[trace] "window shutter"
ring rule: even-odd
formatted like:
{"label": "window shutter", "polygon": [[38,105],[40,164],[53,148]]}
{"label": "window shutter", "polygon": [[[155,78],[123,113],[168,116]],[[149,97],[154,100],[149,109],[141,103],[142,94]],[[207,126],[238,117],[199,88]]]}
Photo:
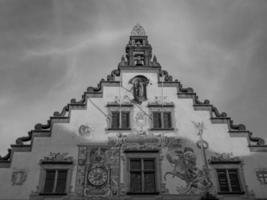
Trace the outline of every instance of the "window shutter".
{"label": "window shutter", "polygon": [[164,128],[168,128],[166,129],[171,128],[172,128],[171,113],[172,112],[164,112],[163,114],[163,118]]}
{"label": "window shutter", "polygon": [[44,193],[51,193],[53,192],[54,184],[55,180],[56,170],[46,170],[46,174],[44,188]]}
{"label": "window shutter", "polygon": [[161,120],[161,112],[153,112],[153,128],[157,129],[162,127]]}
{"label": "window shutter", "polygon": [[121,128],[127,129],[130,128],[130,113],[128,112],[124,112],[120,113],[122,114],[122,121]]}
{"label": "window shutter", "polygon": [[111,128],[114,129],[118,129],[119,128],[119,124],[120,118],[119,117],[120,113],[118,112],[112,112],[112,117]]}

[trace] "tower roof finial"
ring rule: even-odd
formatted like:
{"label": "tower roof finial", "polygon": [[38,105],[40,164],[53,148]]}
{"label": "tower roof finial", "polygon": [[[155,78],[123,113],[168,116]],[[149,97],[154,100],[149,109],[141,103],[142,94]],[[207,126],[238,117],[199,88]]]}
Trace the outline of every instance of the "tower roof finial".
{"label": "tower roof finial", "polygon": [[145,36],[146,34],[144,29],[140,24],[136,24],[133,28],[131,32],[131,36]]}

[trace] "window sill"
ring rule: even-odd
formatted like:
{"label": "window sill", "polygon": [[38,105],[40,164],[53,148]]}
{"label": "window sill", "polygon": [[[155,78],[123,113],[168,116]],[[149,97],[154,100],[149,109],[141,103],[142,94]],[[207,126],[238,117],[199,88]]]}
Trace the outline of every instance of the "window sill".
{"label": "window sill", "polygon": [[131,128],[107,128],[109,129],[105,129],[108,131],[131,131]]}
{"label": "window sill", "polygon": [[145,192],[147,193],[143,192],[138,193],[132,192],[127,192],[127,195],[159,195],[159,192]]}
{"label": "window sill", "polygon": [[246,193],[243,191],[239,191],[241,192],[218,192],[219,195],[241,195]]}
{"label": "window sill", "polygon": [[174,128],[151,128],[150,131],[174,131]]}
{"label": "window sill", "polygon": [[67,193],[39,193],[40,196],[62,196],[67,195]]}

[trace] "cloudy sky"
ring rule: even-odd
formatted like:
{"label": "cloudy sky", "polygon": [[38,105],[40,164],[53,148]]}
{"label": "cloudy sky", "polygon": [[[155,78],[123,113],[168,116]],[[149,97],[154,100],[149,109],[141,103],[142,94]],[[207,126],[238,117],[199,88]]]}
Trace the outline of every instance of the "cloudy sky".
{"label": "cloudy sky", "polygon": [[266,128],[267,100],[266,78],[267,74],[267,1],[262,0],[183,0],[87,0],[71,1],[65,0],[0,0],[0,153],[4,155],[10,144],[14,144],[17,137],[27,135],[28,131],[32,129],[37,122],[45,123],[54,111],[59,111],[73,98],[79,99],[88,86],[94,86],[112,70],[116,68],[127,42],[132,28],[136,23],[140,23],[145,29],[156,56],[164,69],[178,79],[187,87],[193,87],[201,99],[208,99],[222,111],[226,112],[237,123],[243,123],[257,136],[261,136],[267,140]]}

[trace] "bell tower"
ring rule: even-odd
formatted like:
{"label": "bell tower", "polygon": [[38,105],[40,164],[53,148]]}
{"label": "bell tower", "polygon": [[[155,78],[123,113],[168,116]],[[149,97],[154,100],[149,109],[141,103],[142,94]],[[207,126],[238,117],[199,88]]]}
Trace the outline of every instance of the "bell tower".
{"label": "bell tower", "polygon": [[124,65],[132,67],[137,66],[137,67],[144,66],[151,66],[156,65],[158,64],[155,57],[154,56],[153,61],[151,61],[152,57],[152,48],[148,41],[147,36],[144,29],[141,25],[137,24],[136,24],[132,30],[131,33],[129,42],[126,47],[126,61],[124,57],[123,56],[122,61]]}

